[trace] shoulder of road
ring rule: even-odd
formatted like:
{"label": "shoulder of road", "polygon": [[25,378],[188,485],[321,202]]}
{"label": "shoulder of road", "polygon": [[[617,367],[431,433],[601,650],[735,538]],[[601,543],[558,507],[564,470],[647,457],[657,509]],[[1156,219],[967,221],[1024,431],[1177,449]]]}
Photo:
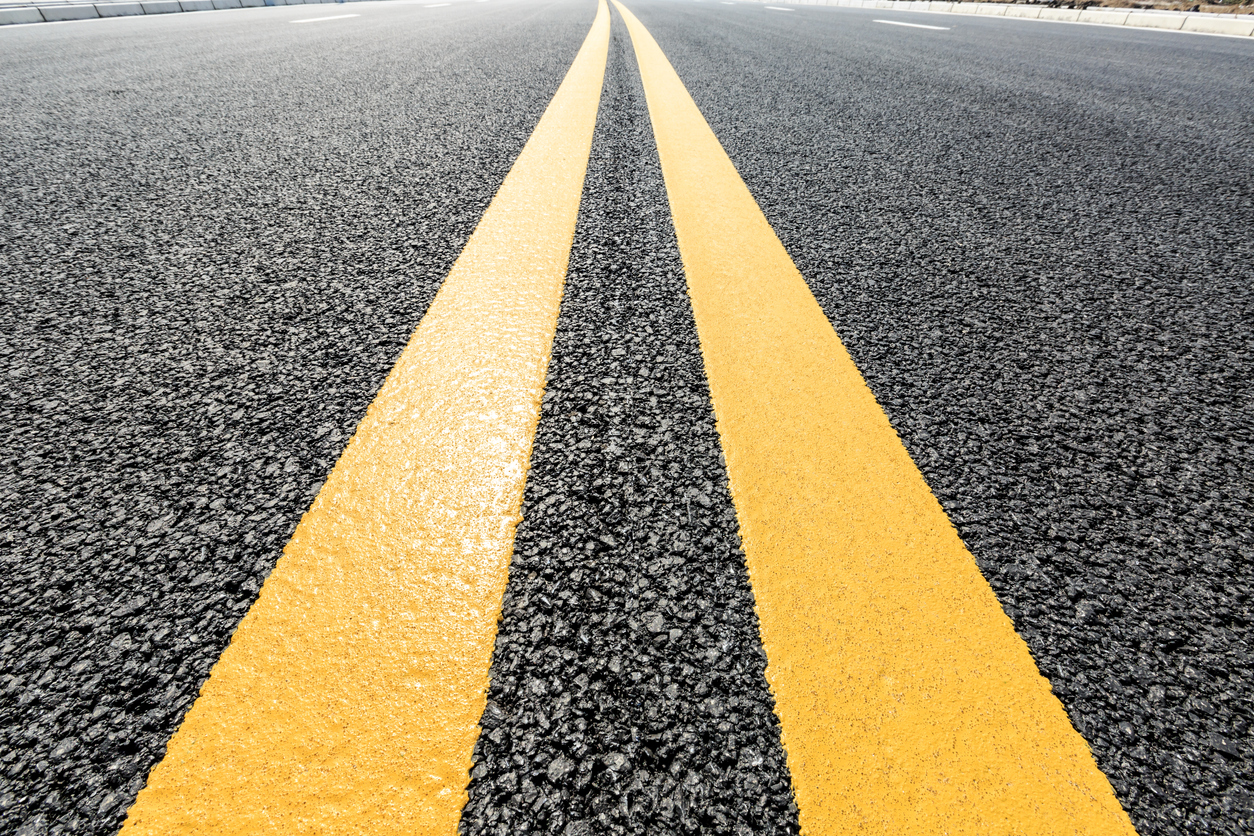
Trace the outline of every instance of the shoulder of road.
{"label": "shoulder of road", "polygon": [[[937,0],[750,0],[750,2],[777,3],[793,6],[828,6],[899,11],[990,16],[1174,31],[1254,38],[1254,14],[1238,15],[1097,7],[1083,8],[1063,8],[1034,3],[944,2]],[[114,0],[90,4],[76,3],[71,0],[52,1],[35,4],[12,5],[0,3],[0,25],[39,23],[114,17],[283,5],[358,2],[354,0]]]}

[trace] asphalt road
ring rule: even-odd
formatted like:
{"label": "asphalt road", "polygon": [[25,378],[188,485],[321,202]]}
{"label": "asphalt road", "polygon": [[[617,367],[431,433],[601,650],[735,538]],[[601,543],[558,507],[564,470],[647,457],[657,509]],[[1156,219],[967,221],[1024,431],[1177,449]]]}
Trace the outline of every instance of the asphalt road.
{"label": "asphalt road", "polygon": [[602,102],[528,482],[493,666],[494,675],[463,826],[467,834],[559,833],[580,836],[605,833],[795,833],[797,826],[778,729],[764,675],[765,663],[692,316],[642,88],[627,32],[612,33]]}
{"label": "asphalt road", "polygon": [[594,6],[529,3],[439,8],[357,3],[358,18],[296,25],[287,21],[343,13],[343,6],[275,8],[0,29],[4,122],[0,126],[5,387],[0,403],[3,428],[3,606],[0,832],[113,833],[168,740],[560,82],[592,22]]}
{"label": "asphalt road", "polygon": [[[1143,835],[1254,833],[1251,445],[1254,368],[1254,44],[1223,38],[971,17],[683,2],[629,4],[658,40],[771,221]],[[593,18],[593,3],[490,2],[435,8],[396,4],[277,8],[0,29],[0,280],[3,284],[0,504],[5,575],[0,581],[0,829],[22,833],[112,833],[560,81]],[[505,605],[464,829],[468,833],[788,833],[797,825],[690,310],[635,61],[618,20]],[[876,23],[878,17],[953,28],[931,31]],[[302,25],[290,21],[351,11],[361,17]]]}
{"label": "asphalt road", "polygon": [[[772,223],[1109,778],[1141,834],[1250,833],[1254,826],[1250,618],[1254,571],[1250,480],[1254,408],[1254,178],[1251,44],[1230,38],[1180,37],[1110,28],[863,11],[637,3],[639,16],[664,49]],[[881,24],[884,18],[953,28],[940,32]]]}

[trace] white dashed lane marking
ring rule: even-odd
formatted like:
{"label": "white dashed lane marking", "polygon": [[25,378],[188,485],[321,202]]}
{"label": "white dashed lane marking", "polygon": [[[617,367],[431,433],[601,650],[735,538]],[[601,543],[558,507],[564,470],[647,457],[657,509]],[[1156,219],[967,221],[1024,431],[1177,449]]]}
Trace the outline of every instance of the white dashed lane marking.
{"label": "white dashed lane marking", "polygon": [[948,31],[952,27],[943,27],[897,21],[877,19],[873,22],[879,23],[924,29]]}
{"label": "white dashed lane marking", "polygon": [[340,15],[307,19],[303,19],[291,21],[291,23],[308,23],[359,17],[359,14],[343,14],[345,15]]}

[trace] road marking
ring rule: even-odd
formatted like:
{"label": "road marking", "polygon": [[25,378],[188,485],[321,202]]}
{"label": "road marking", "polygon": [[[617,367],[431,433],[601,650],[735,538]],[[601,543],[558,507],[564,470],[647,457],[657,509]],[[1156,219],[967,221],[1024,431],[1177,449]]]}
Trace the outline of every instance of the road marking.
{"label": "road marking", "polygon": [[949,31],[952,27],[946,27],[927,25],[897,21],[876,19],[874,22],[878,23],[933,30],[940,30]]}
{"label": "road marking", "polygon": [[782,11],[787,12],[792,12],[796,10],[784,7],[768,6],[763,7],[770,10]]}
{"label": "road marking", "polygon": [[423,7],[428,8],[434,8],[450,6],[450,3],[439,3],[437,4],[427,4]]}
{"label": "road marking", "polygon": [[610,25],[608,7],[601,0],[594,24],[558,91],[280,560],[128,814],[124,834],[413,834],[455,836],[485,697],[492,649],[591,143],[607,55]]}
{"label": "road marking", "polygon": [[1135,832],[1104,777],[926,484],[802,278],[662,51],[641,24],[615,0],[629,29],[639,61],[726,460],[790,770],[804,834],[1073,833],[1130,835]]}
{"label": "road marking", "polygon": [[316,18],[295,20],[289,22],[291,23],[307,23],[341,19],[358,17],[361,15],[353,13],[355,14],[347,14]]}

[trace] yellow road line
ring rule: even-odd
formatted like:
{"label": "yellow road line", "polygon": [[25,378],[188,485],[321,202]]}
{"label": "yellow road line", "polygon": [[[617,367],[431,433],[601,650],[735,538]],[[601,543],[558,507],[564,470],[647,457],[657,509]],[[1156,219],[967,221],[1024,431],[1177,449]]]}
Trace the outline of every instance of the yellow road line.
{"label": "yellow road line", "polygon": [[660,48],[639,22],[615,0],[629,28],[639,62],[689,288],[745,550],[803,834],[1132,834],[1134,829],[1094,761],[898,438],[808,288]]}
{"label": "yellow road line", "polygon": [[456,834],[485,695],[496,628],[602,85],[609,38],[609,8],[600,0],[595,23],[560,88],[247,616],[128,814],[123,834]]}

